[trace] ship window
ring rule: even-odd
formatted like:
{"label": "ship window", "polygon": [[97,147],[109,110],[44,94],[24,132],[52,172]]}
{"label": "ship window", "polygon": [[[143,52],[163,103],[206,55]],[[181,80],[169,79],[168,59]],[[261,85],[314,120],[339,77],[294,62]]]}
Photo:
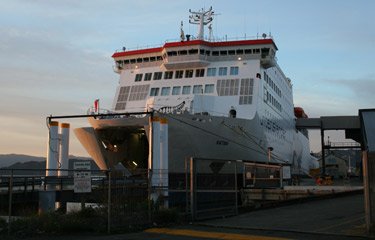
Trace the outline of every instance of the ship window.
{"label": "ship window", "polygon": [[136,74],[135,76],[135,80],[136,82],[141,81],[142,81],[143,74]]}
{"label": "ship window", "polygon": [[143,62],[149,62],[149,58],[143,58]]}
{"label": "ship window", "polygon": [[150,57],[150,61],[152,62],[157,60],[156,59],[155,57]]}
{"label": "ship window", "polygon": [[239,67],[235,66],[237,67],[230,67],[230,75],[238,75],[239,71]]}
{"label": "ship window", "polygon": [[142,63],[142,58],[139,58],[135,61],[138,63]]}
{"label": "ship window", "polygon": [[208,68],[207,71],[207,76],[216,76],[216,68]]}
{"label": "ship window", "polygon": [[240,92],[239,104],[242,105],[248,104],[252,104],[252,100],[253,90],[254,80],[252,79],[247,78],[245,79],[241,79]]}
{"label": "ship window", "polygon": [[162,56],[158,56],[157,55],[156,60],[161,61],[162,60]]}
{"label": "ship window", "polygon": [[219,70],[219,76],[223,76],[227,75],[227,67],[220,67]]}
{"label": "ship window", "polygon": [[164,74],[164,79],[172,79],[173,77],[173,71],[166,71]]}
{"label": "ship window", "polygon": [[144,85],[136,85],[131,87],[131,89],[129,97],[129,101],[135,101],[144,100],[146,97],[149,90],[150,85],[148,84]]}
{"label": "ship window", "polygon": [[220,51],[220,55],[223,56],[223,55],[227,55],[227,51]]}
{"label": "ship window", "polygon": [[212,51],[212,56],[219,56],[219,51]]}
{"label": "ship window", "polygon": [[246,54],[251,54],[252,53],[252,49],[245,49],[244,52]]}
{"label": "ship window", "polygon": [[200,53],[201,55],[205,55],[205,50],[204,49],[200,49]]}
{"label": "ship window", "polygon": [[150,95],[151,96],[158,96],[159,90],[159,88],[151,88]]}
{"label": "ship window", "polygon": [[136,60],[134,59],[130,59],[130,63],[132,64],[136,63]]}
{"label": "ship window", "polygon": [[175,51],[171,51],[167,52],[168,56],[177,56],[177,52]]}
{"label": "ship window", "polygon": [[254,53],[257,54],[261,53],[260,52],[260,49],[254,49]]}
{"label": "ship window", "polygon": [[150,81],[152,78],[152,73],[145,73],[144,81]]}
{"label": "ship window", "polygon": [[214,91],[214,84],[206,84],[205,86],[204,93],[213,93]]}
{"label": "ship window", "polygon": [[202,93],[203,88],[202,90],[202,85],[194,85],[193,88],[193,94],[202,94],[203,92]]}
{"label": "ship window", "polygon": [[181,91],[181,87],[180,86],[177,86],[173,87],[172,91],[172,95],[179,95]]}
{"label": "ship window", "polygon": [[235,50],[228,50],[228,55],[235,55]]}
{"label": "ship window", "polygon": [[240,96],[239,100],[239,104],[242,105],[248,105],[252,104],[252,96]]}
{"label": "ship window", "polygon": [[128,60],[124,60],[124,64],[129,64],[130,61]]}
{"label": "ship window", "polygon": [[210,51],[208,50],[206,50],[206,55],[209,56],[210,56]]}
{"label": "ship window", "polygon": [[175,74],[175,78],[178,79],[184,78],[183,77],[183,70],[177,70]]}
{"label": "ship window", "polygon": [[161,96],[168,96],[170,93],[170,87],[163,87],[161,91]]}
{"label": "ship window", "polygon": [[189,51],[189,55],[193,55],[198,54],[198,49],[190,49]]}
{"label": "ship window", "polygon": [[187,55],[187,50],[182,50],[177,52],[179,53],[177,54],[182,55]]}
{"label": "ship window", "polygon": [[119,93],[117,101],[115,108],[115,110],[124,110],[126,106],[126,102],[127,102],[130,90],[130,86],[126,86],[128,87],[121,87]]}
{"label": "ship window", "polygon": [[216,87],[218,96],[231,96],[238,95],[239,79],[227,79],[223,80],[218,80],[217,83]]}
{"label": "ship window", "polygon": [[185,71],[185,78],[192,78],[193,76],[193,70],[191,69],[189,69]]}
{"label": "ship window", "polygon": [[183,95],[187,95],[190,94],[191,90],[191,86],[183,86],[182,93]]}
{"label": "ship window", "polygon": [[205,69],[196,69],[195,77],[204,77]]}
{"label": "ship window", "polygon": [[237,49],[236,52],[238,54],[243,54],[244,52],[244,50],[242,49]]}
{"label": "ship window", "polygon": [[261,49],[262,55],[262,57],[265,57],[269,55],[270,48],[263,48]]}
{"label": "ship window", "polygon": [[162,72],[155,72],[153,78],[153,80],[160,80],[162,77]]}
{"label": "ship window", "polygon": [[117,104],[116,102],[115,110],[124,110],[126,107],[126,102],[122,103],[118,102]]}

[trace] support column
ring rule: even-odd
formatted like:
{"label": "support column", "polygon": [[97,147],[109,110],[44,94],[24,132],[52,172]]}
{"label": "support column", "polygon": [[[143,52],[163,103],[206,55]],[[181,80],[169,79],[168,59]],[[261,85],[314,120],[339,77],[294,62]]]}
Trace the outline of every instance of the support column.
{"label": "support column", "polygon": [[59,178],[61,176],[68,176],[69,162],[69,138],[70,124],[68,123],[61,123],[60,126],[60,134],[61,138],[60,151],[60,162],[58,174]]}
{"label": "support column", "polygon": [[369,235],[374,236],[375,234],[375,193],[374,188],[375,190],[375,176],[372,175],[375,173],[375,168],[374,159],[371,159],[367,150],[363,150],[362,153],[363,176],[364,194],[365,215],[366,225],[366,229]]}
{"label": "support column", "polygon": [[48,135],[47,150],[46,169],[45,188],[46,191],[39,191],[39,213],[42,213],[55,210],[56,188],[56,183],[50,183],[50,177],[57,177],[57,172],[59,157],[59,140],[58,127],[59,123],[56,121],[51,121],[48,126],[49,130]]}
{"label": "support column", "polygon": [[[49,123],[49,133],[47,147],[47,154],[46,169],[56,169],[58,168],[59,154],[59,140],[58,127],[59,123],[57,121],[53,121]],[[57,172],[56,170],[50,171],[51,170],[46,170],[46,177],[53,176],[57,176]]]}
{"label": "support column", "polygon": [[152,186],[151,199],[155,202],[156,202],[158,198],[158,194],[155,190],[159,187],[160,173],[160,121],[159,117],[155,116],[153,116],[151,120],[152,126],[152,134],[151,138],[152,146],[152,155],[150,160],[151,164],[151,188]]}
{"label": "support column", "polygon": [[168,163],[169,159],[168,150],[168,122],[166,118],[161,118],[160,121],[160,186],[162,189],[161,193],[164,198],[164,207],[168,208],[168,195],[169,197],[168,191],[169,185],[168,180],[169,182],[168,171]]}
{"label": "support column", "polygon": [[325,155],[325,151],[324,136],[324,130],[322,128],[323,128],[323,124],[321,124],[321,142],[322,156],[322,174],[325,175],[326,173]]}

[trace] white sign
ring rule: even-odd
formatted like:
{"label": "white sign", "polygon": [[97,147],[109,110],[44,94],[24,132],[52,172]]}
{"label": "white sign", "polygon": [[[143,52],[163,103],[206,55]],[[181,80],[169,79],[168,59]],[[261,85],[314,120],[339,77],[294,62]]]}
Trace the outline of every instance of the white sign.
{"label": "white sign", "polygon": [[91,161],[76,161],[78,162],[74,162],[74,192],[77,193],[84,193],[91,192],[91,171],[90,173],[91,167]]}

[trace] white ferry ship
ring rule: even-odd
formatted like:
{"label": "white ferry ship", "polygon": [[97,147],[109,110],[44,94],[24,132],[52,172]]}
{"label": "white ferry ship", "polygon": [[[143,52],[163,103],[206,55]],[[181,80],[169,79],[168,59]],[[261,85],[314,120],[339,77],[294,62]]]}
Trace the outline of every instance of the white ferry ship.
{"label": "white ferry ship", "polygon": [[[118,51],[113,54],[115,64],[114,69],[120,78],[113,103],[113,113],[130,113],[123,116],[117,116],[89,118],[90,127],[75,129],[75,134],[97,164],[102,169],[107,169],[120,162],[130,170],[148,167],[150,138],[150,123],[148,114],[133,115],[132,113],[153,112],[154,120],[161,119],[168,124],[168,173],[184,173],[184,159],[192,157],[215,159],[236,159],[258,163],[288,165],[292,166],[292,174],[302,174],[317,166],[316,160],[310,155],[309,142],[307,132],[297,131],[295,125],[295,117],[306,117],[301,108],[294,109],[292,85],[291,80],[285,76],[277,63],[276,53],[278,49],[272,37],[265,34],[253,39],[230,40],[218,41],[213,39],[211,23],[214,16],[212,9],[206,11],[190,12],[190,23],[197,24],[199,29],[196,37],[184,34],[181,22],[181,35],[178,41],[166,43],[160,47]],[[204,27],[208,24],[209,38],[204,38]],[[90,113],[99,113],[97,108]]]}

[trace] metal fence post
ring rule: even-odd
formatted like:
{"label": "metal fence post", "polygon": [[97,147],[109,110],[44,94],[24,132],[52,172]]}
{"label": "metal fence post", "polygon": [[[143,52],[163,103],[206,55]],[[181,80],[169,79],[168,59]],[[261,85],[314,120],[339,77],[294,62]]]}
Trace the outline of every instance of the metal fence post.
{"label": "metal fence post", "polygon": [[108,217],[107,222],[107,233],[110,234],[111,228],[111,172],[112,171],[108,170],[108,212],[107,219]]}
{"label": "metal fence post", "polygon": [[194,159],[192,156],[190,159],[190,198],[191,216],[193,222],[195,220],[196,210],[196,189],[195,185],[196,183],[195,178],[196,176]]}
{"label": "metal fence post", "polygon": [[188,202],[189,204],[188,183],[188,160],[189,159],[185,158],[185,213],[187,217],[188,215],[189,210],[189,206]]}
{"label": "metal fence post", "polygon": [[235,176],[234,175],[235,179],[234,177],[235,183],[235,214],[238,215],[238,193],[237,178],[237,161],[235,161],[234,168],[235,168],[234,170]]}
{"label": "metal fence post", "polygon": [[12,218],[11,220],[12,210],[12,199],[13,183],[13,168],[11,171],[11,176],[9,182],[9,193],[8,210],[8,235],[10,235],[11,231],[11,222]]}

